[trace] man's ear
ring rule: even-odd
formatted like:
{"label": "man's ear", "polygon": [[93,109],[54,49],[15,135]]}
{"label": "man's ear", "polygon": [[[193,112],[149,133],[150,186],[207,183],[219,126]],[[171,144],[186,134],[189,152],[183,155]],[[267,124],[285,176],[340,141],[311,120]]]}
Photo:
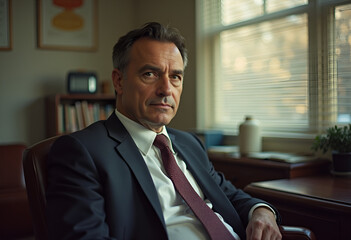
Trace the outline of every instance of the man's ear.
{"label": "man's ear", "polygon": [[123,83],[122,78],[123,80],[123,74],[120,70],[115,68],[116,69],[113,69],[112,75],[113,85],[115,90],[118,95],[122,94],[123,90]]}

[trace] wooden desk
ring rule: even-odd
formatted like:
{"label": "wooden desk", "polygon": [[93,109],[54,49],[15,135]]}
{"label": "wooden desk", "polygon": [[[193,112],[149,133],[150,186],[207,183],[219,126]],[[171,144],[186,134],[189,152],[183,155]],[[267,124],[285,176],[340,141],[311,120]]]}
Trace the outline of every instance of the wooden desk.
{"label": "wooden desk", "polygon": [[351,239],[351,178],[346,178],[334,177],[330,175],[324,175],[320,176],[306,177],[301,178],[277,180],[253,183],[246,187],[244,190],[253,196],[266,200],[276,206],[282,216],[284,225],[303,226],[312,230],[315,234],[318,240],[347,240]]}
{"label": "wooden desk", "polygon": [[314,175],[322,173],[326,173],[329,171],[330,161],[323,159],[300,163],[288,163],[276,161],[240,157],[236,157],[220,154],[209,154],[209,157],[217,171],[224,173],[227,179],[231,181],[235,186],[243,189],[247,185],[253,182],[269,180],[291,178]]}

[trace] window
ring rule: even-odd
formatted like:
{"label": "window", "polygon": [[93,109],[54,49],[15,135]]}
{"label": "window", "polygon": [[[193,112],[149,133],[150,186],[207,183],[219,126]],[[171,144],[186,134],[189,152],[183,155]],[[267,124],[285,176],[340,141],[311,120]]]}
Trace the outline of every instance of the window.
{"label": "window", "polygon": [[336,79],[337,93],[337,105],[336,103],[337,111],[337,123],[351,123],[351,4],[341,6],[335,8],[335,29],[333,38],[335,42],[335,47],[331,46],[333,51],[336,55],[330,55],[331,61],[335,56],[335,64],[331,64],[331,72],[336,74],[335,76],[331,76]]}
{"label": "window", "polygon": [[351,122],[351,4],[338,0],[248,0],[244,1],[222,0],[199,0],[200,29],[198,34],[199,44],[199,70],[198,92],[199,111],[198,116],[200,128],[215,128],[235,130],[247,114],[260,120],[264,135],[313,134],[319,133],[329,126],[347,124]]}

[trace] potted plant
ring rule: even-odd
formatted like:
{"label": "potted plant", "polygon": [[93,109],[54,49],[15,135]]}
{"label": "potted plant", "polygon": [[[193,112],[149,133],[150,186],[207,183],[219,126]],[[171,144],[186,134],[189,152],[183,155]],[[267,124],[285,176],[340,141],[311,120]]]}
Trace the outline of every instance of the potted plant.
{"label": "potted plant", "polygon": [[332,173],[336,175],[347,176],[351,176],[351,123],[347,126],[341,127],[335,126],[327,129],[326,134],[316,136],[312,148],[314,151],[321,150],[325,153],[330,150],[332,151],[332,156],[333,166]]}

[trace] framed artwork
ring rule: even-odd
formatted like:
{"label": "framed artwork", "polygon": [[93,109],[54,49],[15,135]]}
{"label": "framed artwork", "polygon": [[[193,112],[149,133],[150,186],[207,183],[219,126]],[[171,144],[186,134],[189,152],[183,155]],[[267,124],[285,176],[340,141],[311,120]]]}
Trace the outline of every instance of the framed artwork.
{"label": "framed artwork", "polygon": [[0,50],[11,50],[12,48],[12,18],[11,11],[12,13],[11,4],[11,0],[0,0]]}
{"label": "framed artwork", "polygon": [[66,50],[89,51],[93,51],[97,49],[97,0],[74,0],[70,1],[66,0],[38,0],[38,47],[44,49]]}

